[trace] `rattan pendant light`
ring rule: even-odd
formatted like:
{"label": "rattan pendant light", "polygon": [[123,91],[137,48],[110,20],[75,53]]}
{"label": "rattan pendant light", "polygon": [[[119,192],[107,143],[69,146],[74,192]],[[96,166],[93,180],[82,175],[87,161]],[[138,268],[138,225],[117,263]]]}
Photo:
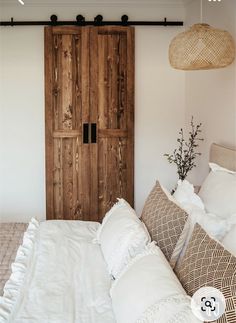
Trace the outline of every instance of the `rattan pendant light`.
{"label": "rattan pendant light", "polygon": [[[201,24],[196,24],[186,31],[177,35],[172,41],[169,47],[169,60],[172,67],[176,69],[185,70],[201,70],[221,68],[229,65],[234,61],[235,55],[235,44],[233,39],[229,32],[211,27],[207,24],[199,23]],[[201,1],[201,22],[202,20],[202,0]]]}

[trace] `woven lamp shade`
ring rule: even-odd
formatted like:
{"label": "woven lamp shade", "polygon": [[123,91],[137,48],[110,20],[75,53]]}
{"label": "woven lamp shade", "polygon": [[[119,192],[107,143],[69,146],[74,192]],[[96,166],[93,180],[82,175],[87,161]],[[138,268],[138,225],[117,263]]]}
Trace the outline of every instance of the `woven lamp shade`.
{"label": "woven lamp shade", "polygon": [[235,45],[232,36],[226,31],[214,28],[206,24],[194,24],[191,28],[184,32],[177,35],[172,41],[169,48],[169,60],[172,67],[177,69],[186,70],[200,70],[220,68],[228,66],[234,61],[235,55]]}

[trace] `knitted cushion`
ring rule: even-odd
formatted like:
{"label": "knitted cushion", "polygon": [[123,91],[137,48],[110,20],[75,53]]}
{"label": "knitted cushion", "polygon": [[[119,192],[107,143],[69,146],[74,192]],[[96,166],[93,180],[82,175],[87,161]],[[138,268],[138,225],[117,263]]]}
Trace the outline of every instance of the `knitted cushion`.
{"label": "knitted cushion", "polygon": [[173,267],[177,261],[179,253],[181,252],[184,241],[181,237],[186,230],[188,217],[187,213],[172,201],[168,197],[161,187],[158,181],[148,197],[145,203],[142,213],[142,220],[145,224],[150,234],[152,239],[157,242],[158,245],[166,257]]}
{"label": "knitted cushion", "polygon": [[216,321],[220,323],[231,323],[236,322],[236,258],[219,243],[208,235],[199,224],[196,224],[190,241],[184,256],[176,268],[176,273],[180,281],[188,294],[191,296],[200,288],[205,286],[217,288],[224,294],[226,301],[226,310],[222,317]]}

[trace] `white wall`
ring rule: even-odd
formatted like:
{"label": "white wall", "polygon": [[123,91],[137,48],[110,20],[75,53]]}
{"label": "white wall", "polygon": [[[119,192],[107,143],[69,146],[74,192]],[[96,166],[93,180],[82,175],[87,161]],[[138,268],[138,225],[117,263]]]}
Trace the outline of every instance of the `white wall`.
{"label": "white wall", "polygon": [[[204,142],[201,146],[201,150],[203,154],[199,161],[199,167],[194,171],[190,177],[196,184],[200,184],[205,177],[208,171],[208,167],[209,149],[212,142],[225,145],[236,149],[236,62],[226,68],[215,70],[186,72],[186,122],[187,124],[193,115],[196,120],[203,123],[203,132]],[[205,1],[203,3],[203,22],[207,23],[215,27],[228,30],[236,40],[236,1],[232,0],[225,0],[218,3]],[[194,24],[199,22],[199,1],[194,0],[187,6],[186,15],[186,22],[187,26]]]}
{"label": "white wall", "polygon": [[[0,215],[2,221],[28,221],[32,215],[44,220],[45,214],[44,117],[44,90],[43,31],[42,27],[24,27],[0,28],[0,122]],[[162,183],[171,188],[176,180],[175,168],[170,166],[163,157],[163,153],[172,151],[176,143],[176,134],[184,122],[185,96],[185,74],[170,68],[168,61],[168,45],[175,34],[181,31],[181,27],[137,27],[136,32],[136,82],[135,148],[135,201],[136,209],[140,213],[145,199],[156,179],[160,179]],[[100,12],[107,19],[119,19],[122,14],[127,13],[131,19],[162,19],[166,17],[170,19],[183,20],[185,12],[183,6],[155,5],[151,2],[146,1],[141,4],[128,5],[120,7],[114,4],[106,7],[102,6],[67,6],[47,7],[35,5],[22,7],[14,5],[1,6],[2,18],[7,19],[47,19],[53,13],[57,13],[60,19],[74,19],[77,13],[83,13],[87,19],[91,19]]]}
{"label": "white wall", "polygon": [[34,215],[41,217],[45,216],[44,153],[44,113],[43,109],[44,103],[43,85],[44,87],[43,72],[43,36],[42,31],[36,28],[30,29],[10,29],[12,28],[1,31],[2,40],[1,45],[1,89],[0,114],[1,118],[0,143],[1,168],[0,179],[1,199],[0,203],[1,217],[5,220],[19,220],[28,219]]}

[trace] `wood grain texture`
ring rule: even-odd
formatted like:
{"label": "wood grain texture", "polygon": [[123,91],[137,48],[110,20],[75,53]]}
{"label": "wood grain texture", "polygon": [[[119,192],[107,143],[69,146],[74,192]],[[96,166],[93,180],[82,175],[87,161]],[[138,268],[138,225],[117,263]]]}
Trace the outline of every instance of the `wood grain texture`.
{"label": "wood grain texture", "polygon": [[[98,48],[97,35],[93,32],[94,28],[92,26],[90,29],[90,91],[89,96],[90,100],[89,105],[90,103],[90,123],[97,123],[98,119],[98,102],[97,98],[98,76],[98,63],[97,58]],[[98,207],[99,203],[98,196],[99,192],[98,191],[98,150],[99,148],[97,143],[90,143],[90,167],[91,177],[90,184],[91,182],[90,209],[91,215],[95,221],[99,221]],[[90,135],[91,138],[91,132]]]}
{"label": "wood grain texture", "polygon": [[[90,214],[88,197],[90,193],[90,187],[88,178],[89,170],[84,164],[84,159],[87,159],[89,155],[89,148],[82,145],[82,124],[89,121],[89,64],[88,60],[89,52],[89,33],[86,27],[81,35],[81,28],[45,27],[45,74],[46,84],[45,88],[46,92],[46,159],[47,187],[47,219],[86,219]],[[82,82],[83,78],[87,80]]]}
{"label": "wood grain texture", "polygon": [[[74,26],[64,27],[45,27],[45,63],[46,151],[47,219],[78,219],[100,221],[119,196],[127,199],[133,206],[134,138],[134,29],[130,27],[78,27]],[[96,142],[91,143],[91,133],[89,133],[89,143],[83,143],[83,124],[88,124],[91,131],[91,124],[97,124],[96,137]]]}
{"label": "wood grain texture", "polygon": [[[78,169],[79,173],[79,181],[78,185],[79,193],[78,208],[80,211],[81,219],[86,220],[94,220],[94,215],[90,213],[91,197],[91,187],[90,154],[90,144],[83,144],[83,140],[80,143],[80,148],[78,157],[79,159]],[[81,96],[81,110],[82,114],[81,119],[81,128],[84,123],[90,123],[90,76],[89,72],[90,66],[89,58],[90,52],[89,35],[90,27],[82,27],[82,39],[83,45],[80,49],[80,56],[78,51],[77,57],[81,57],[78,60],[78,64],[81,64],[81,78],[80,82]]]}
{"label": "wood grain texture", "polygon": [[92,64],[97,86],[93,88],[92,97],[94,97],[93,102],[98,102],[96,103],[98,130],[98,162],[98,219],[101,220],[105,214],[114,203],[118,197],[124,197],[132,206],[134,201],[134,182],[133,178],[134,174],[134,29],[130,27],[106,27],[91,28],[93,42],[92,46],[94,50]]}
{"label": "wood grain texture", "polygon": [[53,185],[54,179],[53,180],[54,160],[54,153],[53,130],[54,119],[53,110],[53,85],[52,81],[53,67],[53,41],[52,32],[50,28],[45,28],[45,44],[44,48],[45,54],[45,129],[46,165],[46,210],[47,218],[49,219],[54,217],[54,189]]}
{"label": "wood grain texture", "polygon": [[127,144],[129,152],[127,156],[127,180],[129,184],[130,189],[127,190],[127,199],[133,206],[134,200],[134,120],[134,115],[135,117],[134,110],[134,76],[135,56],[134,51],[135,53],[135,47],[134,28],[130,28],[127,34],[127,78],[126,76],[127,87],[126,91],[127,91],[127,122],[128,140]]}

